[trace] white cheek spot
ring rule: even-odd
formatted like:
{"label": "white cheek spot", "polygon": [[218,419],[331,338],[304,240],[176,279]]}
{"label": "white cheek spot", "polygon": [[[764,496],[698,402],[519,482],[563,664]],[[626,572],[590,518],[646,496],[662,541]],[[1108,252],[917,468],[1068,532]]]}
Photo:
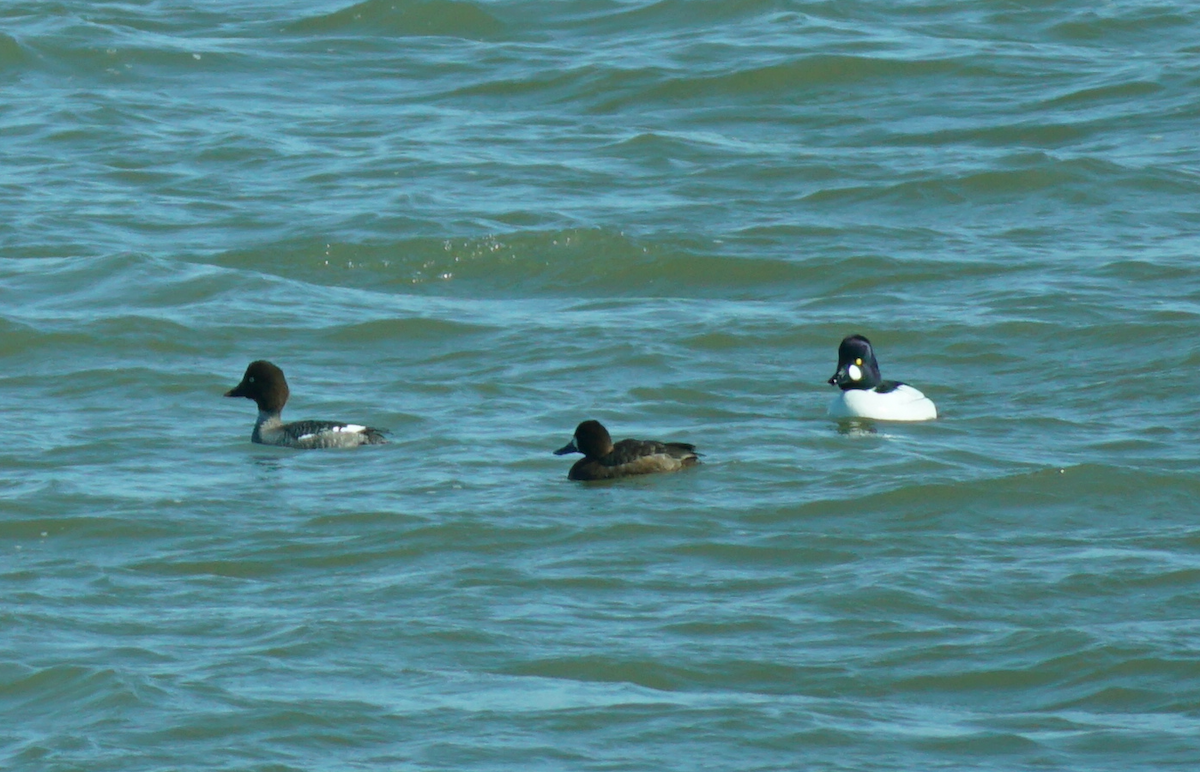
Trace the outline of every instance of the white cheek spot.
{"label": "white cheek spot", "polygon": [[862,370],[856,365],[851,364],[847,369],[847,372],[850,379],[854,381],[860,380],[862,376]]}

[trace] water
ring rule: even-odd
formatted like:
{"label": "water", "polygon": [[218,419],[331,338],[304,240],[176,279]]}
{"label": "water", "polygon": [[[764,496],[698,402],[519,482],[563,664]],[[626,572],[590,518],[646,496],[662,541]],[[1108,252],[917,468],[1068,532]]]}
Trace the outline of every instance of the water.
{"label": "water", "polygon": [[[0,766],[16,770],[298,769],[951,770],[1190,768],[1200,761],[1200,536],[1196,464],[1200,195],[1198,10],[1185,3],[837,2],[530,2],[82,3],[13,2],[0,9],[0,505]],[[256,357],[282,365],[293,389],[285,417],[350,419],[392,429],[392,444],[350,452],[299,453],[250,445],[253,404],[221,397]],[[939,404],[938,422],[845,429],[825,418],[838,340],[855,331],[873,338],[886,377],[911,380]],[[617,435],[697,442],[707,464],[687,473],[588,487],[565,480],[571,460],[550,455],[585,417],[602,419]]]}

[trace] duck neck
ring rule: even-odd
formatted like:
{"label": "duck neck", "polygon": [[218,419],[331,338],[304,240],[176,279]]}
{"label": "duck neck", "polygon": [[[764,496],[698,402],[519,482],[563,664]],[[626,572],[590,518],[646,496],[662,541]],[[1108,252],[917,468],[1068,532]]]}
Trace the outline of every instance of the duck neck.
{"label": "duck neck", "polygon": [[252,436],[252,442],[262,442],[262,432],[265,430],[269,431],[277,428],[282,425],[281,414],[279,410],[273,411],[262,409],[260,407]]}

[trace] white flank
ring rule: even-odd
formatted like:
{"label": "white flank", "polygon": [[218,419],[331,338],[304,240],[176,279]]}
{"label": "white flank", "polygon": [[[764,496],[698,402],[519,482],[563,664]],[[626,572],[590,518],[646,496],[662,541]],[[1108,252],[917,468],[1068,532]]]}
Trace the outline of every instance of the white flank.
{"label": "white flank", "polygon": [[934,403],[913,387],[904,384],[887,393],[879,393],[872,390],[846,390],[839,395],[829,404],[828,413],[833,418],[865,418],[879,420],[904,421],[923,421],[935,419],[938,415]]}

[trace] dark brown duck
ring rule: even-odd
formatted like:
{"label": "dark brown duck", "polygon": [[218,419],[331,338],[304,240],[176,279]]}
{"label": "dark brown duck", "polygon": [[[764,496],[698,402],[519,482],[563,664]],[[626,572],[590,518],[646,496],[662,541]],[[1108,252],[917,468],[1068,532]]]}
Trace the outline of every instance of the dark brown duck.
{"label": "dark brown duck", "polygon": [[700,463],[694,445],[685,443],[667,443],[649,440],[625,439],[614,444],[607,429],[596,420],[588,420],[579,424],[570,443],[555,451],[556,455],[580,452],[585,456],[573,465],[568,476],[570,480],[585,481],[604,480],[645,474],[677,471]]}

